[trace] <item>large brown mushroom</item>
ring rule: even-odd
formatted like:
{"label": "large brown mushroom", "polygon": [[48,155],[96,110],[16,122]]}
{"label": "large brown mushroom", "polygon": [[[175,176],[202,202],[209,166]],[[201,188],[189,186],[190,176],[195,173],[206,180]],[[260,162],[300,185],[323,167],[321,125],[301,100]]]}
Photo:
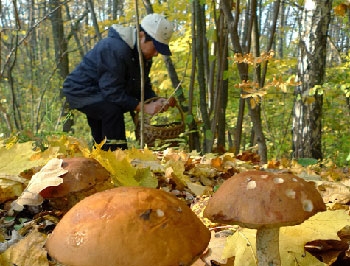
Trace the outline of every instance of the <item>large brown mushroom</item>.
{"label": "large brown mushroom", "polygon": [[142,265],[163,266],[191,265],[194,261],[206,248],[210,239],[210,232],[185,203],[170,194],[161,190],[141,187],[119,187],[106,191],[97,193],[82,200],[66,213],[49,237],[46,245],[49,255],[64,265],[75,266],[138,266]]}
{"label": "large brown mushroom", "polygon": [[312,182],[308,182],[292,174],[277,174],[261,171],[247,171],[233,176],[222,184],[212,198],[209,199],[208,204],[204,212],[204,216],[214,222],[226,224],[236,224],[246,228],[257,229],[256,244],[258,265],[281,265],[279,250],[279,228],[283,226],[288,226],[300,224],[310,217],[320,211],[325,211],[326,207],[321,196]]}

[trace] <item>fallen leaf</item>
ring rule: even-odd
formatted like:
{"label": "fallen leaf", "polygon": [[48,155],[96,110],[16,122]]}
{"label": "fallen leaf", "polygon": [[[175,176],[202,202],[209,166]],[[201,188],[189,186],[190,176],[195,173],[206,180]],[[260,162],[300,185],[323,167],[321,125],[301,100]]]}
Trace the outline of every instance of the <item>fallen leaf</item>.
{"label": "fallen leaf", "polygon": [[223,162],[221,158],[219,157],[215,158],[214,157],[211,161],[211,166],[219,170],[222,170],[223,169],[222,164],[223,166]]}
{"label": "fallen leaf", "polygon": [[[93,150],[91,154],[92,158],[96,159],[106,170],[110,172],[112,176],[112,180],[115,185],[133,186],[137,186],[140,184],[135,180],[136,170],[127,159],[123,151],[119,151],[115,153],[110,151],[103,151],[100,146],[96,145],[96,149]],[[118,159],[116,156],[117,153]]]}
{"label": "fallen leaf", "polygon": [[197,196],[201,196],[205,194],[205,192],[209,190],[210,189],[206,186],[201,185],[196,183],[191,182],[187,182],[187,187]]}
{"label": "fallen leaf", "polygon": [[168,163],[167,161],[165,172],[165,177],[170,179],[173,180],[176,185],[178,190],[183,190],[188,182],[189,182],[189,177],[185,175],[184,174],[185,167],[184,166],[184,162],[180,161],[169,161]]}
{"label": "fallen leaf", "polygon": [[229,259],[224,257],[223,254],[224,249],[226,245],[226,241],[227,239],[226,237],[222,237],[218,234],[217,234],[213,231],[211,231],[211,239],[208,246],[208,250],[204,256],[203,255],[203,260],[208,264],[206,265],[211,265],[211,261],[215,261],[218,263],[222,264],[226,264]]}
{"label": "fallen leaf", "polygon": [[[289,258],[288,262],[291,263],[299,257],[300,265],[315,265],[313,264],[306,264],[304,258],[302,257],[304,253],[304,244],[310,241],[319,239],[320,240],[339,240],[337,233],[340,230],[345,226],[350,224],[350,217],[347,211],[341,210],[337,210],[333,211],[329,210],[327,211],[318,213],[304,222],[304,223],[296,226],[282,227],[280,231],[281,250],[283,251],[285,255],[281,255],[282,258],[285,257],[287,258],[289,253]],[[291,265],[290,263],[285,265]],[[323,263],[319,265],[324,265]]]}
{"label": "fallen leaf", "polygon": [[338,240],[315,240],[309,242],[305,244],[305,250],[307,251],[317,258],[319,258],[320,261],[324,262],[328,265],[333,265],[333,263],[337,261],[338,257],[341,253],[345,253],[348,249],[350,245],[346,242]]}
{"label": "fallen leaf", "polygon": [[107,168],[105,169],[110,170],[110,171],[112,175],[112,179],[114,184],[118,185],[118,184],[126,186],[131,186],[135,185],[136,186],[140,184],[135,180],[136,170],[126,159],[121,160],[123,161],[114,161],[111,165],[110,163],[109,169]]}
{"label": "fallen leaf", "polygon": [[135,179],[139,182],[140,186],[148,187],[152,188],[156,188],[158,185],[158,179],[157,179],[149,168],[138,168],[136,172]]}
{"label": "fallen leaf", "polygon": [[59,186],[63,181],[63,179],[59,177],[68,171],[62,168],[62,164],[63,160],[55,158],[49,161],[39,172],[33,175],[28,185],[19,198],[12,203],[12,208],[17,211],[22,211],[25,205],[35,206],[39,205],[43,202],[43,198],[39,193],[46,188],[50,186]]}
{"label": "fallen leaf", "polygon": [[334,203],[347,204],[350,200],[350,191],[349,187],[339,182],[320,181],[316,181],[317,187],[325,203]]}
{"label": "fallen leaf", "polygon": [[134,159],[139,159],[145,161],[153,161],[157,160],[157,156],[150,150],[146,147],[142,150],[137,149],[133,147],[134,148],[128,149],[130,150],[125,150],[126,155],[130,161]]}
{"label": "fallen leaf", "polygon": [[20,196],[24,189],[26,185],[27,180],[23,178],[13,175],[4,175],[0,174],[0,203],[6,202],[6,201],[15,199],[16,198]]}
{"label": "fallen leaf", "polygon": [[19,172],[35,167],[44,165],[48,160],[47,158],[43,159],[41,158],[38,160],[31,160],[30,158],[38,152],[33,151],[33,142],[26,142],[24,143],[18,143],[14,144],[9,148],[4,147],[0,147],[0,159],[1,157],[0,166],[0,174],[7,175],[18,175]]}
{"label": "fallen leaf", "polygon": [[[297,265],[302,266],[316,266],[327,265],[321,262],[309,253],[304,251],[304,246],[307,242],[318,239],[329,239],[340,240],[336,233],[345,226],[350,224],[350,217],[346,211],[340,210],[332,211],[328,210],[317,214],[310,218],[300,225],[283,227],[280,230],[280,247],[281,261],[282,265],[287,266]],[[235,264],[240,265],[251,266],[256,265],[255,253],[256,247],[255,242],[256,230],[250,229],[242,228],[233,235],[227,238],[227,243],[224,250],[223,255],[224,258],[235,256]]]}
{"label": "fallen leaf", "polygon": [[41,233],[36,230],[33,230],[24,238],[17,243],[13,245],[3,253],[0,255],[0,259],[1,265],[6,265],[28,266],[28,265],[33,266],[48,266],[49,264],[47,257],[47,252],[43,247],[45,243],[47,235]]}

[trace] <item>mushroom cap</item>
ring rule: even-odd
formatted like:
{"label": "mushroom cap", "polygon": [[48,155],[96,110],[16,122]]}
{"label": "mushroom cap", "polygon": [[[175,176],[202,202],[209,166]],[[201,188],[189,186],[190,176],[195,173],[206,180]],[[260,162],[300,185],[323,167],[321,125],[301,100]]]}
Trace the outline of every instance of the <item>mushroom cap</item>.
{"label": "mushroom cap", "polygon": [[45,198],[58,198],[66,196],[70,193],[86,190],[93,187],[98,183],[105,182],[110,178],[110,174],[99,162],[94,159],[90,158],[83,158],[78,157],[74,158],[64,158],[61,166],[69,172],[61,176],[63,179],[63,183],[57,186],[50,186],[44,189],[40,194]]}
{"label": "mushroom cap", "polygon": [[64,158],[61,166],[69,172],[61,176],[64,182],[57,186],[50,186],[41,191],[40,195],[44,198],[48,199],[49,205],[56,209],[64,211],[68,210],[82,199],[86,197],[94,194],[97,192],[107,190],[115,187],[111,181],[110,174],[99,162],[91,158],[75,158]]}
{"label": "mushroom cap", "polygon": [[204,216],[215,222],[226,224],[237,224],[241,226],[254,229],[296,225],[301,223],[318,212],[327,210],[320,194],[315,187],[314,182],[308,182],[292,174],[277,174],[261,171],[246,171],[233,176],[222,184],[210,200],[209,198],[208,204],[204,211]]}
{"label": "mushroom cap", "polygon": [[142,265],[165,266],[190,265],[206,248],[210,239],[210,232],[186,204],[169,193],[156,189],[141,187],[120,187],[97,193],[82,200],[66,213],[47,240],[46,247],[49,254],[59,262],[71,266],[138,266]]}

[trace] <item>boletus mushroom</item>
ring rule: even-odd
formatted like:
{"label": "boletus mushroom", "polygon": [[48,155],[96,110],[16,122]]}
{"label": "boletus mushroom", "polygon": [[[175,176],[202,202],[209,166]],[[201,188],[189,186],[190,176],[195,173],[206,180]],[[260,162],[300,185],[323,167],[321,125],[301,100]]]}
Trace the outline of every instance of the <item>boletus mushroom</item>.
{"label": "boletus mushroom", "polygon": [[208,245],[210,238],[210,232],[186,204],[169,193],[162,190],[142,187],[120,187],[97,193],[82,200],[66,213],[47,240],[46,247],[50,256],[62,264],[72,266],[138,266],[142,265],[163,266],[182,266],[191,265],[197,257],[201,255]]}
{"label": "boletus mushroom", "polygon": [[281,265],[279,250],[279,228],[283,226],[290,226],[300,224],[318,212],[327,210],[319,192],[317,190],[313,182],[308,182],[292,174],[277,174],[261,171],[246,171],[233,176],[224,182],[209,200],[207,206],[204,211],[204,216],[214,222],[225,224],[235,224],[246,228],[257,229],[256,240],[256,249],[258,264],[260,266],[265,265],[274,266]]}
{"label": "boletus mushroom", "polygon": [[61,176],[63,183],[57,186],[49,186],[40,192],[41,196],[49,201],[50,204],[56,209],[67,211],[78,202],[82,199],[95,193],[101,191],[113,188],[114,186],[111,181],[110,173],[97,161],[91,158],[82,158],[79,157],[75,158],[64,158],[62,164],[63,168],[69,172]]}

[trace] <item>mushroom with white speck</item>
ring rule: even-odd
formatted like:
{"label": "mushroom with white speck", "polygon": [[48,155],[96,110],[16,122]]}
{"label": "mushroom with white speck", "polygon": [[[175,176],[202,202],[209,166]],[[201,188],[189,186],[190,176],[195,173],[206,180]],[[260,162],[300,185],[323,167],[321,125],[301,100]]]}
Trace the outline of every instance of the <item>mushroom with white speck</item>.
{"label": "mushroom with white speck", "polygon": [[200,220],[185,203],[169,193],[161,190],[142,187],[119,187],[102,192],[97,193],[82,200],[66,213],[47,240],[46,247],[50,256],[65,265],[74,266],[137,266],[144,265],[163,266],[167,265],[178,266],[189,266],[203,253],[209,243],[210,237],[210,232]]}
{"label": "mushroom with white speck", "polygon": [[261,171],[246,171],[233,176],[222,184],[210,200],[204,212],[204,216],[214,222],[226,224],[236,224],[246,228],[257,229],[256,243],[258,266],[264,265],[275,266],[281,265],[279,250],[279,228],[283,226],[288,226],[300,224],[318,212],[327,210],[319,192],[317,190],[312,182],[308,182],[292,174],[277,174]]}
{"label": "mushroom with white speck", "polygon": [[110,173],[97,161],[95,159],[89,158],[75,157],[77,158],[64,158],[62,164],[63,168],[69,172],[61,176],[63,183],[57,186],[49,186],[40,192],[41,196],[49,201],[50,205],[57,209],[65,211],[69,210],[73,206],[82,199],[95,193],[115,187],[111,181]]}

